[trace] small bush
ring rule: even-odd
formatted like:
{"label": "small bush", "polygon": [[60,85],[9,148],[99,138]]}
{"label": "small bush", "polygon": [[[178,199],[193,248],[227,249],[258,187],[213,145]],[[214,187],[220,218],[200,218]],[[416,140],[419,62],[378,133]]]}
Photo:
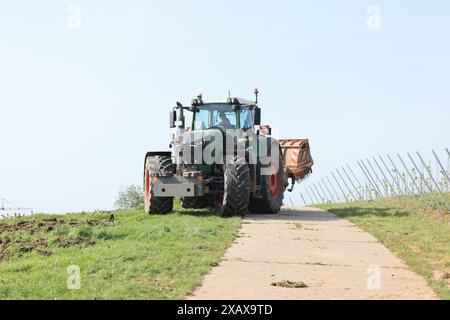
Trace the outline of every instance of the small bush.
{"label": "small bush", "polygon": [[140,187],[135,185],[131,185],[124,190],[120,191],[119,192],[117,199],[115,203],[115,207],[119,209],[139,209],[143,208],[144,201],[144,197],[142,187]]}

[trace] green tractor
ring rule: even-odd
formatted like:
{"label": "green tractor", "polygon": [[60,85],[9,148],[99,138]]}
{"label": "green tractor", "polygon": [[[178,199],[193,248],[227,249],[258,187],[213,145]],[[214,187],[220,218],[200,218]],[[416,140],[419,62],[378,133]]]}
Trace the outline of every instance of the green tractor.
{"label": "green tractor", "polygon": [[[229,98],[225,101],[205,102],[200,94],[189,106],[183,106],[180,102],[170,113],[170,126],[174,131],[170,147],[173,151],[149,152],[145,155],[144,174],[144,187],[145,211],[150,214],[166,214],[172,212],[174,198],[181,198],[183,208],[198,209],[210,207],[215,209],[216,213],[222,216],[242,216],[249,212],[265,214],[275,214],[279,212],[283,204],[284,193],[288,187],[290,178],[291,187],[287,191],[292,191],[295,182],[303,179],[311,173],[313,162],[310,153],[308,139],[299,139],[277,140],[271,137],[271,127],[261,125],[261,110],[258,105],[258,90],[255,89],[256,101],[250,101],[239,98]],[[186,127],[186,112],[192,113],[192,122],[190,127]]]}

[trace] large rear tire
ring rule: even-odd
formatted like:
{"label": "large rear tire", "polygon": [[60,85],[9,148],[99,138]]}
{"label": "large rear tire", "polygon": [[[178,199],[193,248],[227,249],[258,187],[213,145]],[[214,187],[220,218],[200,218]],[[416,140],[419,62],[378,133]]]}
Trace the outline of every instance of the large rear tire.
{"label": "large rear tire", "polygon": [[170,156],[148,156],[145,161],[144,176],[144,189],[145,213],[159,215],[167,214],[173,211],[173,205],[174,197],[158,197],[154,196],[151,186],[151,180],[157,173],[162,174],[174,173],[174,166],[172,160]]}
{"label": "large rear tire", "polygon": [[275,214],[279,213],[283,204],[285,185],[284,170],[283,165],[283,161],[280,154],[279,162],[277,163],[275,162],[271,164],[269,171],[269,175],[261,175],[261,194],[262,198],[252,198],[250,201],[249,209],[252,213],[263,214]]}
{"label": "large rear tire", "polygon": [[250,173],[248,164],[239,164],[240,162],[235,163],[237,164],[230,164],[225,166],[224,179],[224,195],[215,198],[215,209],[218,214],[225,217],[238,216],[244,216],[248,211],[250,195]]}

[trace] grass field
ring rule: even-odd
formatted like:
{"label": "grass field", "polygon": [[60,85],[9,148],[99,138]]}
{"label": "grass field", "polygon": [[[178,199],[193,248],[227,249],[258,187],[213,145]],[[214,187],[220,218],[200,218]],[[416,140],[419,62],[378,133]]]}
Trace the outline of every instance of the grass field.
{"label": "grass field", "polygon": [[450,215],[441,214],[428,210],[417,209],[408,201],[394,199],[370,201],[342,204],[324,205],[320,207],[349,220],[376,237],[397,256],[405,261],[411,268],[424,277],[439,296],[444,299],[450,299],[450,280],[448,276],[450,269]]}
{"label": "grass field", "polygon": [[[0,220],[0,299],[177,299],[185,297],[200,281],[203,275],[219,261],[226,247],[230,245],[234,239],[241,220],[237,218],[224,219],[214,215],[207,211],[188,211],[177,208],[176,213],[166,216],[150,216],[141,211],[122,211],[74,214],[57,216],[37,215],[25,218]],[[78,290],[69,290],[67,283],[76,283],[71,273],[79,267],[82,287]],[[66,269],[72,265],[76,266],[75,269]]]}

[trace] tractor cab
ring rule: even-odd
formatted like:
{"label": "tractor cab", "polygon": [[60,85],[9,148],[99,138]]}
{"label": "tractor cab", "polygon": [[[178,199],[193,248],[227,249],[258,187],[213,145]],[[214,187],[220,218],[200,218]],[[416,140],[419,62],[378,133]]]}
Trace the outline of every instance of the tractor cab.
{"label": "tractor cab", "polygon": [[222,131],[242,129],[245,130],[253,129],[254,125],[259,125],[260,119],[260,110],[257,105],[257,101],[254,102],[240,98],[229,98],[225,101],[221,101],[204,103],[201,94],[192,101],[192,106],[190,109],[193,113],[192,130],[199,130],[218,129]]}
{"label": "tractor cab", "polygon": [[175,110],[170,113],[170,128],[184,128],[185,120],[184,111],[188,111],[192,112],[192,124],[189,129],[196,131],[201,130],[218,129],[224,132],[228,130],[235,130],[239,129],[246,130],[253,129],[255,125],[260,125],[261,111],[256,102],[251,101],[240,98],[229,98],[225,101],[203,102],[202,94],[199,94],[196,99],[192,100],[191,107],[183,107],[180,102]]}

